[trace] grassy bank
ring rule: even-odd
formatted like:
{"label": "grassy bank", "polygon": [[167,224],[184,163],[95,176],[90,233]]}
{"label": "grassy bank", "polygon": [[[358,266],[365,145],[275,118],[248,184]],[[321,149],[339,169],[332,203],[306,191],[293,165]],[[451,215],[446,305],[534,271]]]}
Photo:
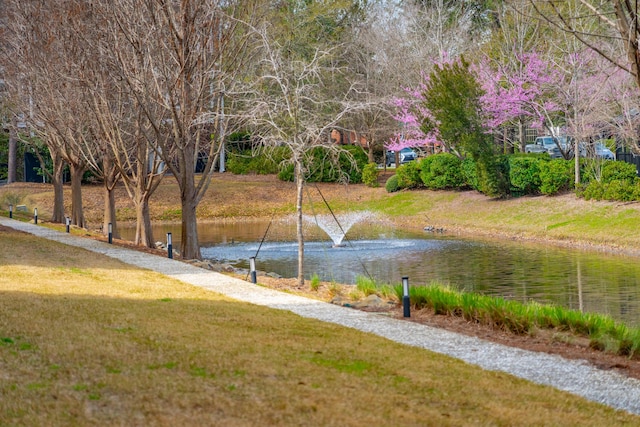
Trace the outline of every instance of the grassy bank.
{"label": "grassy bank", "polygon": [[[305,194],[305,211],[320,213],[327,211],[322,202],[324,196],[334,211],[367,210],[379,213],[380,220],[389,220],[401,226],[421,229],[428,225],[444,229],[449,233],[457,233],[550,242],[557,244],[635,253],[640,255],[640,234],[635,232],[640,220],[640,203],[586,201],[569,194],[553,197],[527,197],[504,200],[493,200],[475,192],[440,192],[420,190],[387,194],[384,188],[370,188],[363,185],[313,184]],[[201,221],[232,220],[292,214],[295,208],[295,189],[293,183],[278,181],[275,176],[238,176],[225,174],[216,176],[198,209],[198,216]],[[28,207],[29,211],[38,206],[40,218],[46,219],[51,210],[53,195],[50,185],[17,183],[0,188],[0,209],[8,210],[8,200],[17,200]],[[168,176],[151,199],[151,213],[153,221],[180,221],[179,191],[174,181]],[[103,195],[101,186],[86,186],[83,190],[85,213],[90,227],[99,228],[102,219]],[[135,211],[123,188],[117,188],[118,221],[134,221]],[[70,189],[65,190],[66,201],[70,201]]]}
{"label": "grassy bank", "polygon": [[123,424],[166,425],[404,425],[635,425],[640,419],[553,389],[494,372],[485,372],[461,362],[345,328],[298,317],[290,313],[240,303],[101,256],[15,232],[0,229],[0,365],[0,425],[119,425]]}

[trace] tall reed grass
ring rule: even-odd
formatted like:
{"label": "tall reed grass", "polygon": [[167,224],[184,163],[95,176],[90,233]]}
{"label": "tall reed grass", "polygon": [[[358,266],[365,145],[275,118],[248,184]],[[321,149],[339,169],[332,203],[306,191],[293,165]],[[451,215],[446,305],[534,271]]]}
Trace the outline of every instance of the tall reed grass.
{"label": "tall reed grass", "polygon": [[[640,328],[631,328],[614,320],[610,316],[594,313],[586,313],[552,305],[544,305],[536,302],[522,303],[502,298],[471,293],[457,290],[448,285],[436,282],[424,286],[415,286],[410,288],[410,299],[412,307],[417,310],[430,307],[436,314],[462,317],[469,321],[487,325],[517,334],[531,334],[537,329],[554,329],[589,338],[591,348],[633,358],[640,358]],[[403,296],[403,285],[393,286],[397,299],[401,300]]]}

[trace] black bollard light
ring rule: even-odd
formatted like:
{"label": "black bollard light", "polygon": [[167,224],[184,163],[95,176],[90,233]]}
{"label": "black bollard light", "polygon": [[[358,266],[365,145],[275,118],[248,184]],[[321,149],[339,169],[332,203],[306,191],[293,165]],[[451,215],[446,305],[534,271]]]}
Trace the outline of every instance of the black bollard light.
{"label": "black bollard light", "polygon": [[13,217],[13,206],[11,203],[9,206],[9,218],[12,219]]}
{"label": "black bollard light", "polygon": [[112,223],[108,223],[108,243],[111,244],[112,244],[113,236],[113,227]]}
{"label": "black bollard light", "polygon": [[65,217],[66,225],[66,232],[69,233],[70,231],[70,217]]}
{"label": "black bollard light", "polygon": [[38,217],[37,208],[34,208],[34,224],[37,224],[38,222]]}
{"label": "black bollard light", "polygon": [[410,317],[410,307],[409,284],[409,280],[406,276],[402,278],[403,292],[403,311],[404,317]]}
{"label": "black bollard light", "polygon": [[257,284],[257,276],[255,262],[255,257],[251,257],[250,260],[250,267],[251,281],[253,284]]}
{"label": "black bollard light", "polygon": [[167,244],[168,258],[173,259],[172,248],[172,233],[168,232],[166,236],[167,240]]}

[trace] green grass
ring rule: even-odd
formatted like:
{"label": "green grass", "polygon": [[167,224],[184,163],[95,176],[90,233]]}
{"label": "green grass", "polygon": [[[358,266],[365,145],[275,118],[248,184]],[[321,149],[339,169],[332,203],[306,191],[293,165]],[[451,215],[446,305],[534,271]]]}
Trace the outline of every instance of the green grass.
{"label": "green grass", "polygon": [[[561,419],[564,426],[638,425],[640,418],[575,396],[496,372],[485,371],[461,361],[343,327],[309,319],[287,312],[244,303],[97,255],[21,233],[0,231],[0,359],[2,366],[0,381],[0,425],[330,425],[353,426],[388,425],[544,425]],[[38,245],[48,256],[31,254],[30,249]]]}
{"label": "green grass", "polygon": [[381,285],[374,280],[368,277],[362,276],[356,276],[356,288],[362,295],[366,296],[373,295],[377,295],[384,298],[390,298],[395,297],[395,293],[393,287],[389,285],[385,284]]}
{"label": "green grass", "polygon": [[[640,355],[640,328],[630,328],[606,315],[582,312],[551,305],[543,305],[535,302],[523,303],[502,298],[459,291],[449,286],[435,282],[426,286],[414,286],[410,288],[410,304],[416,309],[431,308],[436,314],[462,317],[469,321],[488,325],[516,334],[532,334],[536,328],[553,329],[561,331],[568,331],[576,335],[588,337],[592,348],[603,351],[638,359]],[[403,285],[395,285],[396,298],[401,299],[403,295]]]}
{"label": "green grass", "polygon": [[321,282],[319,275],[316,273],[314,273],[311,278],[310,283],[310,289],[317,292],[320,286]]}

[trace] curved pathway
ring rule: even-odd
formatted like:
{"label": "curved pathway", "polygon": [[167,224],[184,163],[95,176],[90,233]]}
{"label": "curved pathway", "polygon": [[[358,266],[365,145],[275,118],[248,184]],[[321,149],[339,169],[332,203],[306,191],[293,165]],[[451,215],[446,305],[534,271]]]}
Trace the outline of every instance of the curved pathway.
{"label": "curved pathway", "polygon": [[364,312],[273,290],[174,260],[119,247],[102,242],[52,230],[48,228],[0,217],[0,224],[44,238],[103,254],[131,265],[155,271],[187,283],[201,287],[239,300],[277,309],[288,310],[301,316],[341,325],[381,336],[397,342],[448,355],[488,370],[500,371],[541,384],[547,385],[619,409],[640,415],[640,380],[629,378],[612,371],[599,370],[585,361],[568,360],[557,356],[514,348],[424,325],[390,318],[379,314]]}

